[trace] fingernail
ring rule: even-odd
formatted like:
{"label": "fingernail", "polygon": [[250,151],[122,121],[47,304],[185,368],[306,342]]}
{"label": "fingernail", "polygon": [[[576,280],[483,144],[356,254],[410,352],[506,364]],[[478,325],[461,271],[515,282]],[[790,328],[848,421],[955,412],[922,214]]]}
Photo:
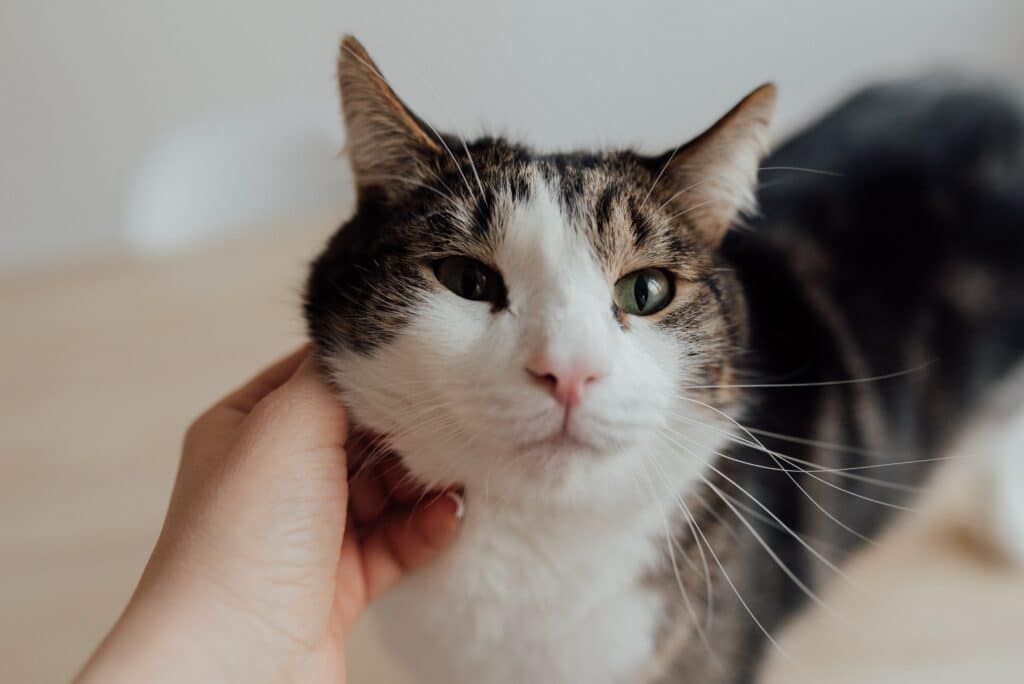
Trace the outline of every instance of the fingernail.
{"label": "fingernail", "polygon": [[460,520],[464,517],[465,511],[465,503],[463,497],[455,491],[448,491],[445,495],[454,502],[455,506],[454,516]]}

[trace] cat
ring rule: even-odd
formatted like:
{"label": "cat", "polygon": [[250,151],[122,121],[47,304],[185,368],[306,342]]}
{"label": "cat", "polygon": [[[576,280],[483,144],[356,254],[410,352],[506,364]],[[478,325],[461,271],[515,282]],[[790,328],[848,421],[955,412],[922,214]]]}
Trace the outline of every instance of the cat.
{"label": "cat", "polygon": [[[1024,124],[1017,110],[994,94],[930,82],[868,88],[780,147],[765,160],[776,88],[760,86],[699,137],[657,156],[626,150],[547,154],[492,136],[470,141],[438,132],[402,103],[358,41],[345,37],[337,67],[358,207],[311,266],[304,311],[319,362],[358,426],[379,436],[421,483],[465,487],[465,519],[454,546],[379,601],[375,616],[396,657],[421,682],[749,682],[783,622],[811,600],[845,557],[896,513],[988,388],[1009,374],[1024,352]],[[1013,401],[1022,409],[1007,420],[1024,421],[1024,391]]]}

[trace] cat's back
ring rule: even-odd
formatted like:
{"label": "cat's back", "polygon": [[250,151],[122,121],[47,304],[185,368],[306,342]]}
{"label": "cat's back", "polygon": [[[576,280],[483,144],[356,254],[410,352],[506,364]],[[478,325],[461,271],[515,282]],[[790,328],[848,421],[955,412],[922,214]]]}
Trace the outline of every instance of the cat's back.
{"label": "cat's back", "polygon": [[749,232],[739,231],[733,250],[744,253],[753,240],[777,254],[804,289],[826,297],[873,369],[882,373],[934,360],[956,371],[959,402],[1017,361],[1024,347],[1024,127],[1022,108],[1012,95],[990,86],[943,75],[877,86],[859,92],[780,147],[764,163],[760,177],[762,214]]}
{"label": "cat's back", "polygon": [[988,267],[1018,270],[1024,247],[1024,192],[1024,111],[1021,100],[996,87],[951,77],[933,76],[925,79],[874,86],[850,97],[817,122],[778,147],[762,164],[759,193],[763,217],[756,227],[763,232],[794,232],[808,236],[837,257],[834,266],[850,270],[870,264],[880,269],[899,262],[904,268],[882,271],[883,276],[904,274],[908,281],[919,281],[909,268],[918,263],[926,267],[951,258],[983,261]]}
{"label": "cat's back", "polygon": [[[804,582],[815,588],[831,574],[797,539],[797,534],[827,543],[826,557],[835,562],[877,534],[924,479],[936,459],[989,391],[1024,360],[1024,116],[1015,99],[991,87],[942,77],[932,78],[872,87],[855,95],[781,145],[764,161],[759,177],[760,215],[727,236],[722,252],[739,277],[749,313],[749,343],[743,351],[744,374],[753,389],[742,421],[766,447],[732,446],[732,463],[762,463],[762,468],[741,468],[735,478],[786,526],[782,532],[768,524],[738,547],[755,556],[768,544]],[[771,625],[808,600],[780,569],[760,567],[757,576],[739,582],[755,613]],[[734,632],[733,641],[748,641],[751,664],[764,641],[758,629]],[[729,569],[739,572],[757,562],[742,555]],[[749,681],[756,666],[752,664],[732,681]],[[826,475],[803,469],[802,463],[835,470]],[[787,458],[791,469],[779,471],[777,458]],[[676,672],[685,674],[688,659],[680,658]],[[732,494],[743,502],[748,498],[738,487]],[[863,469],[868,478],[841,472]]]}

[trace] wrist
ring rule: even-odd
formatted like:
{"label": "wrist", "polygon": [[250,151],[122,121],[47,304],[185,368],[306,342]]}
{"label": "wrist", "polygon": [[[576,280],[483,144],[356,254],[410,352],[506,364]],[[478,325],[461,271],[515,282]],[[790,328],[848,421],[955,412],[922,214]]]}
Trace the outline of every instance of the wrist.
{"label": "wrist", "polygon": [[260,683],[280,680],[283,669],[260,626],[241,615],[221,597],[193,581],[182,582],[167,578],[150,582],[145,577],[121,617],[77,679],[75,684],[90,684],[102,682],[162,682],[204,681]]}

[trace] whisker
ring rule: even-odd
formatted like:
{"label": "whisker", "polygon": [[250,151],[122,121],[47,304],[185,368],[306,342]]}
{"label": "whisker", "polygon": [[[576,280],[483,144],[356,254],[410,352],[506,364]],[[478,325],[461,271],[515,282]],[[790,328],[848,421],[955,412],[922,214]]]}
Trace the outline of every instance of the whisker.
{"label": "whisker", "polygon": [[[781,472],[793,472],[806,473],[811,472],[828,473],[878,486],[906,492],[918,492],[921,488],[857,474],[849,471],[869,469],[893,464],[878,464],[867,466],[855,466],[836,468],[827,467],[773,450],[769,451],[760,442],[754,443],[737,436],[725,430],[721,430],[696,419],[685,416],[676,416],[676,418],[693,423],[722,435],[732,442],[769,455],[774,455],[794,464],[790,469],[780,465],[775,467],[734,457],[718,451],[712,451],[721,458],[759,469]],[[682,432],[672,432],[678,436],[683,437],[700,446],[711,449],[709,445],[699,442]]]}
{"label": "whisker", "polygon": [[[701,560],[705,583],[707,614],[705,625],[705,630],[710,631],[712,617],[714,609],[714,594],[711,581],[710,570],[704,550],[696,529],[699,524],[681,495],[676,492],[670,491],[666,483],[666,488],[678,507],[682,512],[690,530],[694,537]],[[667,480],[666,474],[654,458],[650,462],[661,474],[663,481]]]}
{"label": "whisker", "polygon": [[[819,503],[798,481],[791,472],[781,467],[781,463],[775,453],[770,450],[750,433],[749,434],[764,453],[768,454],[777,465],[779,465],[782,471],[785,475],[810,502],[816,508],[830,520],[842,529],[863,541],[873,546],[877,543],[873,540],[854,529],[839,519]],[[805,474],[809,474],[808,471],[801,471]]]}
{"label": "whisker", "polygon": [[692,385],[681,388],[686,390],[701,389],[741,389],[764,388],[788,388],[836,386],[865,383],[880,381],[909,375],[920,371],[937,362],[937,357],[919,365],[908,369],[874,376],[849,379],[795,383],[734,384],[726,385]]}
{"label": "whisker", "polygon": [[835,573],[855,586],[858,586],[849,576],[807,542],[755,496],[733,479],[712,464],[706,462],[690,449],[669,438],[665,435],[667,439],[681,449],[704,464],[709,469],[726,481],[754,503],[758,507],[784,528],[787,533],[824,565]]}
{"label": "whisker", "polygon": [[640,205],[640,209],[642,210],[653,191],[678,152],[682,147],[684,143],[679,143],[673,150],[655,178]]}
{"label": "whisker", "polygon": [[667,220],[670,221],[690,213],[708,205],[722,201],[716,197],[690,206],[683,210],[669,216]]}
{"label": "whisker", "polygon": [[[886,452],[825,441],[804,438],[773,432],[752,427],[747,427],[750,431],[756,434],[789,442],[825,449],[882,458],[887,456]],[[823,469],[822,472],[848,472],[860,470],[877,469],[898,466],[902,466],[958,460],[959,456],[941,456],[902,460],[866,465],[852,466],[836,469]],[[864,480],[876,484],[880,481]]]}
{"label": "whisker", "polygon": [[697,530],[701,537],[704,541],[713,559],[721,572],[723,577],[742,606],[748,615],[764,636],[773,646],[781,656],[787,660],[791,660],[791,656],[788,653],[771,634],[761,621],[757,617],[726,570],[723,564],[714,550],[703,531],[698,526]]}
{"label": "whisker", "polygon": [[450,202],[455,204],[455,199],[450,195],[428,184],[414,180],[414,179],[394,174],[374,173],[365,176],[365,180],[371,181],[378,180],[386,180],[400,182],[410,185],[428,190],[436,194]]}
{"label": "whisker", "polygon": [[830,614],[844,622],[847,622],[830,605],[825,602],[804,582],[800,579],[778,555],[756,530],[755,528],[723,494],[720,489],[705,477],[701,475],[701,480],[717,495],[721,498],[726,505],[755,538],[776,564],[784,573],[810,600]]}
{"label": "whisker", "polygon": [[886,453],[864,447],[859,447],[831,442],[792,436],[748,426],[749,431],[759,435],[793,443],[825,449],[853,454],[877,457],[885,457]]}
{"label": "whisker", "polygon": [[[760,522],[780,532],[786,532],[783,528],[770,518],[723,490],[721,494],[730,500],[735,506],[744,511],[747,515],[756,519]],[[699,491],[695,491],[694,494],[698,501],[718,522],[726,527],[735,540],[739,540],[739,533],[709,504],[705,498],[701,496]],[[804,538],[815,543],[820,547],[829,547],[834,551],[838,549],[834,542],[806,534]]]}
{"label": "whisker", "polygon": [[709,181],[709,178],[705,178],[701,180],[684,187],[672,195],[661,204],[656,210],[660,212],[662,210],[674,200],[681,195],[692,190]]}
{"label": "whisker", "polygon": [[[675,553],[676,541],[673,536],[666,515],[662,511],[662,520],[666,543],[675,581],[700,638],[711,656],[717,661],[717,656],[706,634],[701,626],[701,621],[685,587],[676,560]],[[654,481],[651,477],[645,464],[645,459],[641,458],[639,462],[644,474],[648,481],[653,499],[657,502],[659,498],[654,490]]]}
{"label": "whisker", "polygon": [[835,177],[843,177],[844,174],[837,172],[804,167],[788,166],[765,166],[759,167],[758,171],[787,171],[802,172],[811,174]]}
{"label": "whisker", "polygon": [[[805,472],[808,476],[829,487],[853,497],[885,507],[906,512],[921,514],[920,509],[884,501],[855,492],[846,489],[817,476],[810,472]],[[720,415],[738,427],[741,431],[748,432],[741,424],[724,412],[710,405],[695,399],[679,395],[679,398],[698,404]],[[944,518],[975,529],[979,527],[978,523],[964,519],[948,518]],[[714,469],[713,465],[707,464],[710,468]],[[750,435],[756,443],[757,439]]]}
{"label": "whisker", "polygon": [[481,179],[474,161],[469,149],[463,136],[459,135],[459,139],[468,159],[479,190],[481,198],[485,197],[486,195]]}
{"label": "whisker", "polygon": [[[785,475],[802,494],[806,497],[808,501],[831,521],[845,531],[859,539],[873,546],[876,542],[848,525],[839,519],[819,503],[798,481],[793,474],[782,468]],[[781,468],[781,464],[775,453],[771,451],[741,424],[723,412],[722,415],[727,417],[738,427],[746,432],[762,451],[770,456],[777,465]],[[820,479],[807,472],[803,472],[815,479]],[[710,408],[714,407],[704,404]]]}

